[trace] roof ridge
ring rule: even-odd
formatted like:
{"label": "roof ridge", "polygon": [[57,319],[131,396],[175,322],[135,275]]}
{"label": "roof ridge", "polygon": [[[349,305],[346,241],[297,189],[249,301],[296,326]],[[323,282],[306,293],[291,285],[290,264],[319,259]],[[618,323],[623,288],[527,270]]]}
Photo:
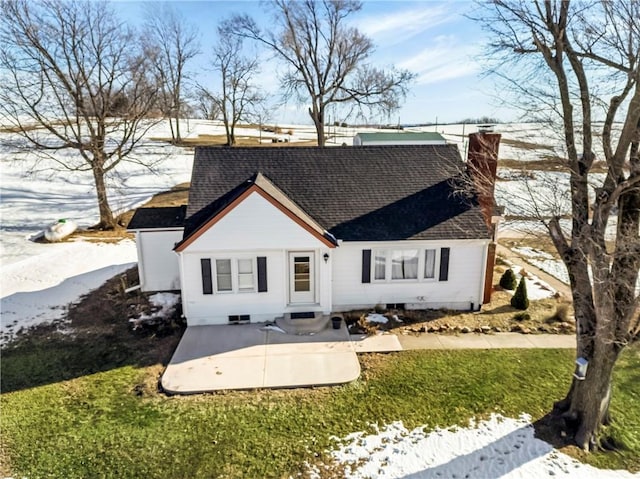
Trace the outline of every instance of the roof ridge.
{"label": "roof ridge", "polygon": [[306,223],[319,233],[325,235],[328,231],[316,220],[283,191],[271,180],[260,171],[258,171],[255,175],[254,183],[293,214]]}

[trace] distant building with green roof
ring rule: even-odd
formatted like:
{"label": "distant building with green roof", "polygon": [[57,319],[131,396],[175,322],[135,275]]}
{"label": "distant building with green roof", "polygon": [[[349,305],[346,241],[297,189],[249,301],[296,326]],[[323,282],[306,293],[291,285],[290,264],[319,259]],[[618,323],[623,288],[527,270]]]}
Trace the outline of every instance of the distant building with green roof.
{"label": "distant building with green roof", "polygon": [[353,143],[354,146],[371,145],[391,145],[395,144],[404,145],[439,145],[446,144],[446,140],[441,134],[434,132],[377,132],[373,133],[358,133],[354,136]]}

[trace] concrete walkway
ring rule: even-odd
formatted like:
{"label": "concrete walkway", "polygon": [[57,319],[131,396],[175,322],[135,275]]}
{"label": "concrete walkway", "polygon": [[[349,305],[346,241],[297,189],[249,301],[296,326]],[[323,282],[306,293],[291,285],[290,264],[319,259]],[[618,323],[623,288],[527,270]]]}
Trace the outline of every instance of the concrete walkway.
{"label": "concrete walkway", "polygon": [[259,324],[208,326],[194,326],[187,328],[161,380],[165,392],[177,394],[189,394],[232,389],[282,388],[329,385],[351,382],[360,376],[360,366],[356,353],[377,352],[391,352],[415,349],[482,349],[505,348],[575,348],[575,335],[526,335],[517,333],[444,335],[428,333],[417,335],[406,335],[384,334],[371,336],[349,335],[343,323],[340,330],[326,329],[314,335],[301,336],[286,334]]}
{"label": "concrete walkway", "polygon": [[474,333],[455,335],[436,334],[404,335],[399,336],[399,342],[404,350],[419,349],[486,349],[509,348],[517,349],[530,348],[576,348],[576,335],[563,335],[543,334],[529,335],[506,332],[494,334],[482,334]]}

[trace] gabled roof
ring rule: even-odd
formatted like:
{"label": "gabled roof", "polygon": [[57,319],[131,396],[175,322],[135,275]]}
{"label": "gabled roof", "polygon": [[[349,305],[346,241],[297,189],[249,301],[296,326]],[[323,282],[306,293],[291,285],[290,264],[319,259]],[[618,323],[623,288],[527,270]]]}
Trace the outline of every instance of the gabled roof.
{"label": "gabled roof", "polygon": [[446,143],[445,138],[440,134],[436,132],[404,132],[383,132],[361,133],[355,134],[364,142],[369,142],[373,141],[378,142],[382,141],[398,143],[416,141],[425,141]]}
{"label": "gabled roof", "polygon": [[180,228],[184,226],[187,208],[185,205],[174,207],[156,207],[138,208],[135,212],[127,227],[128,230],[159,229],[167,229]]}
{"label": "gabled roof", "polygon": [[194,241],[209,228],[216,223],[252,193],[256,192],[325,244],[330,247],[335,247],[337,243],[336,239],[306,213],[285,194],[259,172],[241,183],[227,193],[193,215],[186,223],[183,240],[174,247],[175,251],[181,251]]}
{"label": "gabled roof", "polygon": [[[391,145],[329,148],[308,147],[246,148],[196,147],[185,232],[185,238],[236,199],[244,190],[248,178],[256,178],[260,172],[271,185],[323,230],[344,241],[383,241],[413,239],[465,239],[488,238],[489,234],[477,203],[456,194],[453,181],[463,173],[464,165],[455,145]],[[286,205],[281,197],[279,203]]]}

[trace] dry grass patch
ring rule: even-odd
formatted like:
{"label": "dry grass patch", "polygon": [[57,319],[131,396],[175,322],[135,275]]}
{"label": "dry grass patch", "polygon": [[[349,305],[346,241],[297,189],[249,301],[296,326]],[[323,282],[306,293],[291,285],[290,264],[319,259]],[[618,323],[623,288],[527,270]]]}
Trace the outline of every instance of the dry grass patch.
{"label": "dry grass patch", "polygon": [[[77,231],[63,241],[71,241],[79,239],[92,242],[117,242],[123,239],[133,239],[134,235],[130,233],[126,229],[135,212],[135,209],[121,213],[117,218],[118,226],[112,230],[84,229]],[[186,205],[188,202],[190,183],[186,182],[177,185],[166,191],[156,194],[141,207],[166,207]]]}
{"label": "dry grass patch", "polygon": [[567,160],[557,156],[546,155],[543,159],[528,160],[506,159],[499,159],[498,164],[499,168],[506,168],[514,170],[531,172],[534,171],[568,171]]}
{"label": "dry grass patch", "polygon": [[[528,176],[532,179],[535,179],[535,171],[552,171],[569,172],[568,159],[552,154],[546,154],[537,159],[530,159],[522,160],[506,158],[499,159],[498,164],[499,168],[506,168],[528,174],[522,176]],[[595,161],[590,172],[597,173],[607,173],[606,162],[602,161]],[[502,143],[510,141],[502,139]]]}
{"label": "dry grass patch", "polygon": [[553,146],[525,141],[506,138],[502,138],[501,141],[502,144],[512,146],[512,147],[527,150],[547,150],[552,151],[554,150]]}
{"label": "dry grass patch", "polygon": [[190,186],[190,182],[186,182],[177,185],[166,191],[154,195],[148,202],[143,205],[143,207],[165,207],[186,205],[188,202],[188,197]]}
{"label": "dry grass patch", "polygon": [[[185,326],[181,314],[181,308],[177,308],[172,315],[161,322],[145,324],[136,329],[127,319],[139,317],[141,313],[149,314],[153,309],[147,294],[136,291],[128,294],[123,291],[128,287],[139,283],[137,268],[134,267],[122,274],[114,277],[70,306],[65,320],[37,326],[24,333],[2,349],[2,374],[0,384],[2,393],[50,384],[128,365],[143,367],[167,363],[179,341]],[[151,379],[145,388],[158,389]]]}
{"label": "dry grass patch", "polygon": [[559,259],[559,256],[552,241],[548,236],[540,235],[541,236],[536,236],[517,238],[501,238],[497,241],[502,245],[510,249],[521,247],[526,247],[535,249],[552,255],[554,258]]}

